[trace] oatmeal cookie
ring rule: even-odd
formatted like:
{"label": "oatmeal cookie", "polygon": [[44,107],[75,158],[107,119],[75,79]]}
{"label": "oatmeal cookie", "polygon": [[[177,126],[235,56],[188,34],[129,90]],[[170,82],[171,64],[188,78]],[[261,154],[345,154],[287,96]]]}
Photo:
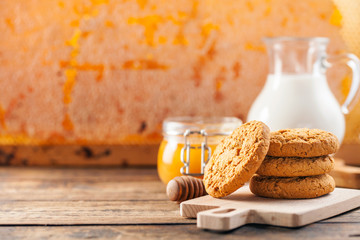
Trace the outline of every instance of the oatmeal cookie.
{"label": "oatmeal cookie", "polygon": [[266,155],[270,143],[270,130],[265,124],[259,121],[251,121],[242,125],[238,128],[230,135],[224,138],[216,148],[205,168],[204,181],[205,188],[208,194],[214,197],[225,197],[244,185],[258,169]]}
{"label": "oatmeal cookie", "polygon": [[334,159],[330,156],[325,156],[308,158],[290,157],[276,157],[266,156],[264,160],[261,165],[257,171],[257,174],[267,176],[287,177],[308,176],[320,175],[322,174],[329,173],[334,167]]}
{"label": "oatmeal cookie", "polygon": [[269,150],[267,154],[270,156],[281,157],[315,157],[327,155],[335,153],[339,147],[339,141],[335,135],[329,132],[317,129],[296,128],[298,129],[287,129],[271,132],[270,145]]}
{"label": "oatmeal cookie", "polygon": [[292,199],[313,198],[321,196],[327,194],[331,192],[335,189],[335,181],[330,175],[326,174],[321,175],[304,177],[271,177],[267,176],[255,175],[251,178],[250,183],[250,188],[251,192],[258,196],[271,198]]}

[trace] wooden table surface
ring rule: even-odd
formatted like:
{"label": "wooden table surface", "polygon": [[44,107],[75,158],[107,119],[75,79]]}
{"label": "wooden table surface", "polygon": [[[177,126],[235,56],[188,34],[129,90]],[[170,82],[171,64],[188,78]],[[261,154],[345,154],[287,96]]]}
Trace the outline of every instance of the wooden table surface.
{"label": "wooden table surface", "polygon": [[0,172],[0,239],[147,239],[231,239],[235,238],[252,239],[360,239],[360,208],[332,218],[300,228],[295,229],[262,225],[248,225],[226,233],[207,231],[196,228],[196,219],[184,219],[179,214],[179,204],[168,201],[165,192],[166,186],[160,182],[157,176],[156,169],[145,168],[109,169],[94,169],[72,168],[68,169],[48,168],[17,168],[1,167]]}

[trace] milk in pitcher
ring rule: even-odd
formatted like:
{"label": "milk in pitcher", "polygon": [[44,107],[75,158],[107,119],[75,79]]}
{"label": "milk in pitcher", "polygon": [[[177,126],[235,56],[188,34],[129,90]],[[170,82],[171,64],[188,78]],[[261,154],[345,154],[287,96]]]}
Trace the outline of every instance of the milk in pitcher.
{"label": "milk in pitcher", "polygon": [[259,120],[264,122],[270,127],[272,131],[288,128],[317,128],[332,132],[338,137],[340,141],[343,139],[345,128],[345,120],[340,107],[336,99],[331,92],[327,83],[324,75],[300,74],[284,75],[278,76],[270,74],[267,79],[266,84],[254,103],[248,115],[248,120]]}

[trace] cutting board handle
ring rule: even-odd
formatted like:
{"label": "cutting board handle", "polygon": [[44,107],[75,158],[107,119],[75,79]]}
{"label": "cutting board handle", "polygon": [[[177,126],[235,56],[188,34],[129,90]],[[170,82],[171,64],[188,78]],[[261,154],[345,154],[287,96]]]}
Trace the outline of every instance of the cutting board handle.
{"label": "cutting board handle", "polygon": [[197,215],[197,227],[205,229],[219,230],[224,231],[233,229],[244,225],[251,222],[249,217],[251,210],[247,209],[240,209],[220,207],[221,208],[217,208],[199,212]]}

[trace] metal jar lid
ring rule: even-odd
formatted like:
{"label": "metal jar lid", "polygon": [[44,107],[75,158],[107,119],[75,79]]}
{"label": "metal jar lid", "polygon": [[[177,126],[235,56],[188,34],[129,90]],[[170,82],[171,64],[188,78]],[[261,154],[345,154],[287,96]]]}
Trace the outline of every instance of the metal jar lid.
{"label": "metal jar lid", "polygon": [[209,136],[212,135],[228,135],[232,133],[232,131],[242,124],[241,120],[235,117],[196,117],[182,116],[180,117],[171,117],[164,120],[163,125],[163,135],[178,136],[183,136],[185,132],[189,130],[192,131],[198,131],[205,130]]}

